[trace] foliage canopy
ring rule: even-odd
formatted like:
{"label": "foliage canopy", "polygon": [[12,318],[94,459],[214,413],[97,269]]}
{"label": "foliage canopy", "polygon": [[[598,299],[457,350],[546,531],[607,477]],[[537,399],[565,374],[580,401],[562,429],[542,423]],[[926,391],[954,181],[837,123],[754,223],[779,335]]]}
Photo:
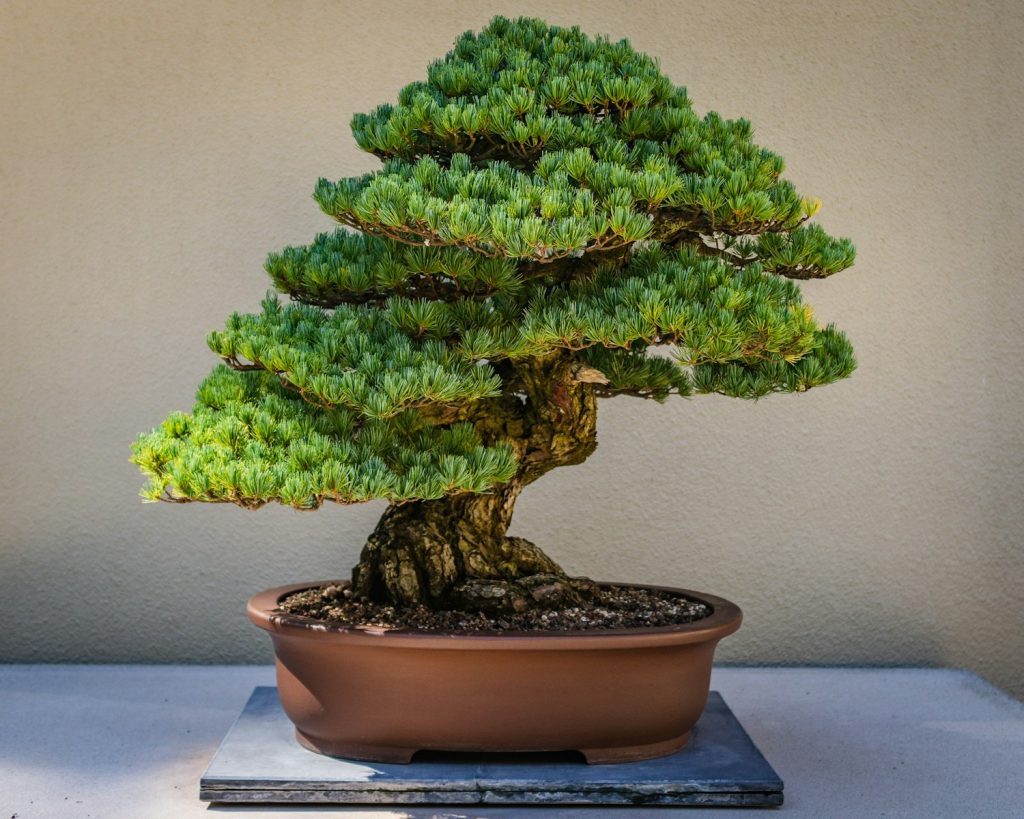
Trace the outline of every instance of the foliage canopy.
{"label": "foliage canopy", "polygon": [[191,414],[177,413],[135,442],[132,458],[150,478],[143,497],[154,500],[232,502],[252,508],[274,500],[306,510],[329,500],[347,504],[382,497],[395,502],[483,492],[512,479],[521,468],[514,427],[493,424],[509,396],[523,393],[523,373],[536,362],[563,361],[567,372],[599,396],[630,395],[662,400],[673,394],[715,393],[744,399],[809,389],[849,376],[856,365],[846,337],[831,326],[819,327],[793,279],[825,278],[853,264],[854,247],[808,222],[820,206],[782,178],[783,158],[753,142],[750,122],[694,113],[686,91],[661,74],[657,62],[629,45],[535,20],[495,18],[481,33],[465,32],[447,55],[429,66],[426,79],[402,88],[397,101],[351,119],[356,143],[384,160],[380,170],[354,178],[318,181],[313,196],[323,211],[344,226],[267,257],[266,272],[290,305],[269,294],[258,313],[233,315],[207,341],[223,361],[201,385]]}

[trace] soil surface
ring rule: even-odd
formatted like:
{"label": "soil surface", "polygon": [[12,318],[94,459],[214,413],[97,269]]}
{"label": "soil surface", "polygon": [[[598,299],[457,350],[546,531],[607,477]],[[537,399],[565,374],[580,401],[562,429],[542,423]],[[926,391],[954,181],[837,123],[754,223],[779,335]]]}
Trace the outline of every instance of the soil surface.
{"label": "soil surface", "polygon": [[512,615],[490,616],[482,613],[452,610],[433,611],[424,607],[397,608],[386,605],[352,600],[348,586],[329,585],[292,594],[281,602],[279,611],[335,624],[378,629],[410,629],[477,632],[544,631],[582,631],[677,625],[699,620],[712,614],[711,607],[701,602],[667,592],[624,586],[601,587],[594,601],[586,605],[561,609],[529,611]]}

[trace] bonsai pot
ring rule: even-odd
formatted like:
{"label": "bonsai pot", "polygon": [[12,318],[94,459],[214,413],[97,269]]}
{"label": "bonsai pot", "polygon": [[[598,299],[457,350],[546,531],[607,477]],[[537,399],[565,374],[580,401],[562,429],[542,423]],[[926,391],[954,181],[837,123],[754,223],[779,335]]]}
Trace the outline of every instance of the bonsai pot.
{"label": "bonsai pot", "polygon": [[248,617],[271,635],[274,646],[279,697],[302,745],[327,755],[382,762],[409,762],[417,750],[468,751],[579,751],[589,763],[625,762],[667,755],[683,748],[707,701],[714,649],[720,639],[738,630],[742,616],[738,606],[713,595],[666,587],[642,586],[680,594],[703,602],[713,610],[708,617],[683,625],[580,632],[529,632],[475,633],[339,626],[278,611],[278,603],[291,593],[340,581],[298,583],[262,591],[248,601]]}

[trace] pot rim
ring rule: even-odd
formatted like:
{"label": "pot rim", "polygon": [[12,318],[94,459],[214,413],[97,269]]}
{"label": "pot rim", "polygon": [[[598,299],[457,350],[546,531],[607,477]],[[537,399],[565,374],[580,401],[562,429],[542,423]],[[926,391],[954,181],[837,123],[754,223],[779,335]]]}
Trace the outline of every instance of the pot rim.
{"label": "pot rim", "polygon": [[247,615],[255,625],[273,634],[367,645],[446,649],[500,650],[505,649],[557,650],[607,648],[636,648],[717,641],[733,633],[740,627],[742,616],[740,608],[726,599],[706,593],[659,585],[600,582],[600,586],[622,586],[675,593],[703,602],[712,607],[711,615],[696,621],[676,625],[578,631],[505,631],[501,632],[436,630],[335,625],[311,618],[277,612],[278,602],[293,593],[327,585],[349,585],[347,579],[294,583],[267,589],[252,596],[247,603]]}

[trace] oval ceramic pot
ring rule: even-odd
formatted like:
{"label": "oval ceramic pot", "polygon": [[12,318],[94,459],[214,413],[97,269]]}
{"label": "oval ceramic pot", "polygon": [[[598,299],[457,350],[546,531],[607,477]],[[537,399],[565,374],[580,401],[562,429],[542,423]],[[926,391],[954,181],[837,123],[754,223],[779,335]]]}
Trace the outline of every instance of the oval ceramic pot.
{"label": "oval ceramic pot", "polygon": [[684,747],[706,704],[714,651],[719,640],[740,628],[740,608],[722,598],[686,590],[647,586],[702,601],[712,608],[712,615],[685,625],[582,632],[508,632],[497,634],[343,627],[280,612],[276,606],[290,593],[341,581],[291,584],[262,592],[249,599],[248,617],[272,635],[280,700],[303,745],[322,754],[372,761],[408,762],[417,750],[472,751],[580,751],[589,763],[633,761],[667,755]]}

